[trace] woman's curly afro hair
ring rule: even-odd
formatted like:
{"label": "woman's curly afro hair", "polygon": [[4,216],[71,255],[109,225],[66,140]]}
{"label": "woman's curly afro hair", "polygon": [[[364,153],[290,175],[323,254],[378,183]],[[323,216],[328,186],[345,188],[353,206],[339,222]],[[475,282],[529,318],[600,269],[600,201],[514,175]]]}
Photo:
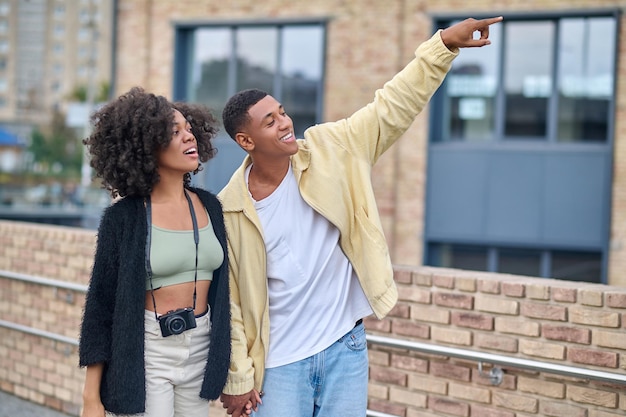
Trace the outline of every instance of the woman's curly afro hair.
{"label": "woman's curly afro hair", "polygon": [[[218,121],[206,106],[181,102],[170,102],[164,97],[148,93],[139,87],[135,87],[92,114],[91,119],[93,126],[92,134],[84,142],[91,157],[90,164],[95,171],[95,176],[102,179],[102,187],[109,191],[112,197],[139,196],[144,197],[150,194],[155,184],[159,181],[157,157],[160,151],[168,147],[172,138],[174,110],[180,111],[190,124],[197,143],[200,163],[204,163],[215,155],[216,151],[211,142],[218,132]],[[184,184],[188,186],[192,177],[188,172],[184,178]],[[200,164],[194,174],[202,169]]]}

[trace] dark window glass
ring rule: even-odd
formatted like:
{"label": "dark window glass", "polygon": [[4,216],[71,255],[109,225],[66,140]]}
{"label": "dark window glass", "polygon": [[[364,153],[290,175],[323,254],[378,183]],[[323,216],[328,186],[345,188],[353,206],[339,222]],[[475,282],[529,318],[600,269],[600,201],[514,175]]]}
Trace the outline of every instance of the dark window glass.
{"label": "dark window glass", "polygon": [[191,64],[191,73],[187,85],[186,100],[206,104],[220,115],[224,104],[231,95],[243,89],[256,88],[266,91],[280,100],[294,121],[294,126],[297,136],[301,137],[304,130],[321,120],[321,86],[323,75],[324,27],[320,25],[294,25],[283,26],[223,27],[200,28],[194,31]]}
{"label": "dark window glass", "polygon": [[536,277],[540,276],[541,255],[540,251],[519,249],[500,249],[498,252],[498,266],[497,271],[501,273],[507,273],[519,275],[523,275]]}
{"label": "dark window glass", "polygon": [[[185,72],[179,76],[184,82],[176,83],[176,95],[187,101],[205,104],[219,117],[228,98],[238,91],[250,88],[262,89],[281,101],[292,118],[296,135],[301,138],[305,129],[321,120],[325,25],[321,23],[288,24],[263,24],[198,27],[194,29],[181,29],[181,61],[179,68]],[[214,192],[219,192],[239,165],[245,154],[222,128],[214,142],[219,151],[205,166],[202,174],[193,178],[195,183]]]}
{"label": "dark window glass", "polygon": [[187,101],[203,103],[221,114],[221,110],[231,93],[228,88],[229,68],[233,33],[229,28],[204,28],[196,31],[194,35],[193,46],[193,65],[187,93]]}
{"label": "dark window glass", "polygon": [[[602,255],[598,252],[574,251],[489,247],[478,245],[464,245],[440,243],[431,243],[428,247],[428,258],[426,264],[432,266],[480,271],[487,271],[535,277],[545,277],[546,271],[550,271],[547,277],[566,280],[598,283],[602,283]],[[490,254],[492,254],[495,261],[489,262]]]}
{"label": "dark window glass", "polygon": [[547,134],[547,126],[548,104],[552,89],[553,55],[555,24],[550,21],[539,21],[535,22],[511,22],[505,26],[506,38],[504,68],[504,81],[506,108],[504,133],[506,138],[523,139],[544,139]]}
{"label": "dark window glass", "polygon": [[602,262],[601,255],[597,253],[566,251],[554,251],[552,254],[552,267],[551,276],[554,278],[576,281],[580,281],[600,283],[602,274]]}
{"label": "dark window glass", "polygon": [[261,28],[239,28],[236,33],[237,84],[236,91],[252,88],[257,88],[265,91],[272,95],[275,95],[274,86],[274,81],[276,72],[278,48],[278,29],[274,27],[265,27]]}
{"label": "dark window glass", "polygon": [[[302,137],[303,131],[317,122],[318,105],[320,101],[320,90],[322,78],[322,64],[321,59],[323,52],[323,31],[321,27],[287,27],[282,32],[282,53],[280,59],[280,64],[282,75],[281,84],[282,88],[281,101],[292,120],[298,137]],[[306,51],[305,55],[301,51]]]}
{"label": "dark window glass", "polygon": [[487,249],[483,247],[478,246],[443,244],[431,244],[429,250],[429,265],[443,267],[469,270],[486,271],[488,267],[487,258]]}
{"label": "dark window glass", "polygon": [[615,19],[608,18],[564,19],[559,25],[559,91],[558,140],[566,142],[595,141],[606,141],[608,137],[608,117],[613,87],[613,74],[615,39]]}
{"label": "dark window glass", "polygon": [[[485,48],[469,48],[463,51],[454,61],[450,72],[446,77],[445,89],[447,100],[448,125],[444,127],[444,136],[454,140],[481,141],[492,140],[495,133],[495,112],[498,75],[500,66],[499,49],[494,47]],[[501,41],[501,25],[496,25],[490,28],[490,38],[495,46]]]}
{"label": "dark window glass", "polygon": [[486,48],[467,49],[456,58],[440,92],[441,98],[433,102],[440,110],[435,114],[439,121],[432,131],[431,142],[455,140],[470,142],[509,140],[540,140],[552,142],[606,142],[611,137],[610,124],[614,96],[615,58],[617,22],[614,16],[594,16],[528,20],[510,20],[490,27],[490,35],[493,45]]}

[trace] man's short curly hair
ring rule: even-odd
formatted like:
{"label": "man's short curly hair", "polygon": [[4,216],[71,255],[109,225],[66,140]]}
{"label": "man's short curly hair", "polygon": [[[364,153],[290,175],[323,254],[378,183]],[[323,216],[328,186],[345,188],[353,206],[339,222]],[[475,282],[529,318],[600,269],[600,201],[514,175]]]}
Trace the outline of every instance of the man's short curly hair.
{"label": "man's short curly hair", "polygon": [[236,134],[249,122],[250,118],[248,112],[248,110],[262,99],[268,95],[267,92],[257,89],[248,89],[239,92],[232,96],[227,102],[222,112],[222,116],[224,128],[231,138],[235,139]]}
{"label": "man's short curly hair", "polygon": [[[140,87],[135,87],[115,100],[110,102],[92,114],[93,132],[83,142],[87,147],[91,157],[90,164],[95,171],[95,176],[102,179],[102,186],[113,196],[148,196],[159,179],[157,157],[160,151],[168,147],[172,138],[174,110],[180,111],[190,124],[197,143],[200,163],[205,162],[215,155],[216,151],[211,142],[218,132],[218,122],[209,109],[203,105],[180,102],[170,102],[165,97],[146,92]],[[188,186],[192,177],[188,172],[184,178],[184,184]],[[199,165],[194,174],[201,170],[201,163]]]}

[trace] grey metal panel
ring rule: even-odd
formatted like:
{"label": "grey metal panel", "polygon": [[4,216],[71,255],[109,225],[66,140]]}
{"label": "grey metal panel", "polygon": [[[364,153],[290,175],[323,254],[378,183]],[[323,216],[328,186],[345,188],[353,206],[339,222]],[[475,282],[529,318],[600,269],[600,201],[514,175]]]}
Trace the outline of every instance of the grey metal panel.
{"label": "grey metal panel", "polygon": [[535,155],[520,152],[492,153],[487,153],[486,158],[489,169],[489,174],[484,185],[484,192],[482,196],[486,201],[486,222],[485,237],[497,241],[505,240],[515,242],[539,241],[541,237],[541,219],[543,200],[543,160]]}
{"label": "grey metal panel", "polygon": [[463,242],[475,244],[593,249],[604,250],[610,201],[608,182],[610,171],[610,151],[606,148],[587,151],[575,150],[500,148],[469,149],[461,147],[431,146],[429,153],[425,235],[427,241]]}
{"label": "grey metal panel", "polygon": [[428,177],[429,193],[426,203],[428,218],[426,229],[427,235],[440,236],[447,236],[452,235],[458,237],[474,238],[483,234],[484,228],[484,213],[485,209],[484,188],[487,177],[487,155],[476,152],[431,152],[429,159],[429,173]]}
{"label": "grey metal panel", "polygon": [[610,203],[609,188],[605,185],[611,180],[608,178],[610,162],[608,153],[590,153],[580,154],[572,154],[550,155],[546,156],[546,175],[544,225],[544,238],[548,241],[559,241],[592,246],[602,247],[606,238],[604,232],[604,221],[610,220],[603,218],[610,212],[606,207]]}

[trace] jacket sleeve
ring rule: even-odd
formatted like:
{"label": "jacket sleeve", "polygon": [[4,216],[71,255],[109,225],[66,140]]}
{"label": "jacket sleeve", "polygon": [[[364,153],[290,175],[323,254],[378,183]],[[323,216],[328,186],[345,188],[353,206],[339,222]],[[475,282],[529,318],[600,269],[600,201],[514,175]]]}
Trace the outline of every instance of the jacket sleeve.
{"label": "jacket sleeve", "polygon": [[458,50],[452,51],[445,46],[438,31],[431,38],[420,45],[415,52],[415,58],[380,89],[376,91],[373,101],[346,119],[331,123],[327,123],[312,127],[305,132],[305,140],[316,139],[320,142],[330,138],[339,145],[349,150],[351,154],[364,159],[373,165],[384,152],[407,130],[441,84],[451,65],[453,60],[458,54]]}
{"label": "jacket sleeve", "polygon": [[253,361],[249,354],[246,333],[244,327],[241,309],[241,298],[238,283],[236,277],[238,273],[238,266],[230,246],[230,239],[229,242],[229,279],[231,302],[231,331],[232,349],[230,366],[226,385],[223,393],[231,395],[239,395],[244,394],[250,391],[254,388],[254,381],[255,373]]}
{"label": "jacket sleeve", "polygon": [[118,232],[119,228],[115,224],[112,207],[108,207],[103,214],[98,230],[96,249],[92,271],[84,308],[80,333],[79,354],[79,366],[84,366],[109,361],[111,354],[111,343],[112,321],[117,283],[119,240]]}

